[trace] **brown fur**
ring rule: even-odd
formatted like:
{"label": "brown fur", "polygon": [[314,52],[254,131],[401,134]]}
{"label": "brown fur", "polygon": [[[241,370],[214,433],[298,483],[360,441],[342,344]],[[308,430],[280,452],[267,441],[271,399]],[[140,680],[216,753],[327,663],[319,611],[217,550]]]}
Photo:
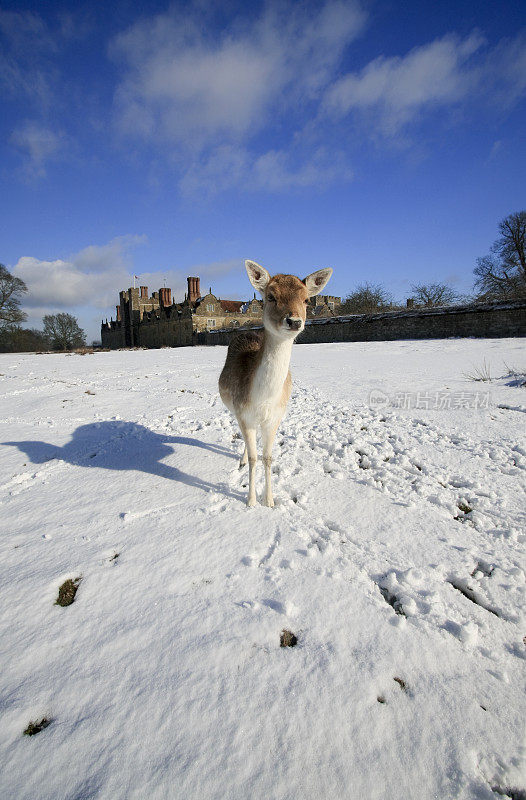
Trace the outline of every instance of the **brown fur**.
{"label": "brown fur", "polygon": [[230,399],[230,404],[242,407],[247,403],[253,376],[260,361],[265,332],[248,331],[239,333],[232,338],[228,348],[226,361],[219,379],[219,391],[223,400]]}
{"label": "brown fur", "polygon": [[[281,274],[277,274],[271,278],[265,292],[265,302],[267,311],[275,323],[280,323],[288,316],[297,317],[301,319],[305,322],[306,316],[306,307],[308,299],[308,295],[305,283],[295,276]],[[274,302],[269,301],[269,295],[275,298]]]}

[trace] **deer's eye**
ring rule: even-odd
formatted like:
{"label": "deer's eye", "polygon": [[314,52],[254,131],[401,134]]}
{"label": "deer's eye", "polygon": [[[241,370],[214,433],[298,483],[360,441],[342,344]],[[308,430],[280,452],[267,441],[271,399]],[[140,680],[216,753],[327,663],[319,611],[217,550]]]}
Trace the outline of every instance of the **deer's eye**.
{"label": "deer's eye", "polygon": [[309,298],[306,298],[308,299],[304,299],[306,300],[304,301],[306,305],[309,303]]}
{"label": "deer's eye", "polygon": [[267,294],[267,300],[271,302],[275,302],[275,298],[274,295],[270,294]]}

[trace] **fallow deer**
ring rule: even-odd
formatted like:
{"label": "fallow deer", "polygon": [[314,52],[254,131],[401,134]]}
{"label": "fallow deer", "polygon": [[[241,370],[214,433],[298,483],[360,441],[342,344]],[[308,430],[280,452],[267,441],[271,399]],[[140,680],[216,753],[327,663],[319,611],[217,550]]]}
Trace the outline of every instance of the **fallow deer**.
{"label": "fallow deer", "polygon": [[265,268],[247,259],[245,266],[252,285],[263,296],[263,332],[251,331],[241,332],[234,337],[229,346],[226,361],[219,379],[219,391],[224,404],[237,418],[246,445],[240,463],[240,469],[249,463],[249,489],[247,506],[256,505],[255,472],[257,458],[256,443],[257,430],[261,429],[265,475],[264,505],[274,507],[271,479],[272,448],[276,433],[290,396],[292,384],[289,368],[292,346],[295,338],[304,329],[308,301],[325,287],[332,273],[330,268],[318,270],[302,280],[292,275],[278,274],[272,277]]}

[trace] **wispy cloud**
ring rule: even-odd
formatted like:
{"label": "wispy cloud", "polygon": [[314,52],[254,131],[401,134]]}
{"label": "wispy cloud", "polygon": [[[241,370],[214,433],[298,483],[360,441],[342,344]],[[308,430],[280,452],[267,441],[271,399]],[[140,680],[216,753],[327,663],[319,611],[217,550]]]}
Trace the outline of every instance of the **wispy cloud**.
{"label": "wispy cloud", "polygon": [[[171,5],[166,12],[142,17],[109,41],[105,53],[113,60],[116,77],[113,85],[103,84],[113,92],[113,104],[106,104],[106,93],[65,73],[67,47],[94,30],[95,20],[77,11],[49,14],[44,21],[36,12],[0,10],[0,91],[13,102],[23,97],[24,108],[8,136],[25,158],[23,173],[26,178],[45,179],[51,163],[81,149],[79,129],[97,130],[89,142],[90,154],[103,159],[111,131],[114,135],[112,156],[120,149],[123,160],[161,165],[158,171],[171,176],[185,195],[204,196],[231,189],[279,193],[351,181],[362,143],[374,140],[380,144],[416,143],[425,151],[425,124],[431,119],[469,123],[473,111],[497,106],[505,112],[526,94],[526,33],[489,45],[483,32],[475,31],[464,37],[451,33],[389,58],[381,53],[367,63],[357,61],[353,46],[364,33],[370,16],[361,0],[313,0],[307,4],[286,0],[264,0],[258,7],[191,0]],[[350,58],[359,66],[348,72]],[[86,114],[86,126],[77,124]]]}
{"label": "wispy cloud", "polygon": [[361,115],[361,119],[369,129],[387,136],[397,135],[401,130],[436,109],[445,110],[471,106],[475,103],[514,103],[526,91],[526,38],[521,34],[511,41],[502,42],[494,48],[485,48],[485,39],[480,32],[475,31],[463,39],[451,34],[416,48],[405,55],[387,58],[380,56],[369,63],[361,71],[349,73],[340,78],[328,89],[323,105],[323,110],[337,120]]}
{"label": "wispy cloud", "polygon": [[104,273],[110,270],[129,270],[132,265],[131,256],[131,251],[138,246],[146,244],[148,238],[144,235],[124,235],[115,238],[105,245],[90,245],[80,251],[72,257],[72,261],[79,270],[86,273]]}
{"label": "wispy cloud", "polygon": [[293,148],[266,151],[259,155],[239,146],[226,145],[207,152],[205,156],[199,159],[195,159],[180,179],[180,186],[183,193],[192,196],[212,195],[233,188],[240,188],[245,192],[269,191],[278,192],[315,186],[321,191],[336,180],[348,180],[352,178],[352,171],[343,152],[331,150],[321,146],[302,153],[299,159]]}
{"label": "wispy cloud", "polygon": [[[57,13],[44,20],[39,14],[28,11],[10,11],[0,9],[0,98],[7,105],[6,121],[14,119],[8,140],[25,155],[22,171],[23,178],[40,179],[47,175],[46,165],[63,157],[73,143],[71,135],[65,133],[74,115],[70,104],[79,102],[76,113],[86,105],[86,87],[73,87],[71,76],[64,72],[62,58],[68,46],[89,34],[90,27],[83,14]],[[84,94],[81,100],[76,99]]]}
{"label": "wispy cloud", "polygon": [[12,98],[22,96],[34,107],[46,110],[51,104],[58,73],[53,61],[57,46],[56,42],[47,25],[38,14],[27,11],[9,11],[0,9],[0,90],[4,95]]}
{"label": "wispy cloud", "polygon": [[63,132],[56,132],[36,122],[27,121],[13,131],[10,141],[24,156],[23,173],[29,179],[41,178],[45,176],[47,163],[57,157],[65,148],[67,139]]}
{"label": "wispy cloud", "polygon": [[[349,178],[350,169],[342,170],[337,158],[329,157],[319,142],[303,157],[297,155],[296,138],[310,115],[314,114],[324,90],[335,77],[343,53],[364,29],[366,14],[358,3],[329,0],[322,4],[266,3],[258,16],[238,14],[226,27],[217,25],[212,13],[195,4],[190,12],[175,10],[137,23],[113,41],[109,52],[124,71],[115,94],[116,124],[121,136],[153,143],[167,150],[181,177],[181,188],[186,194],[211,193],[234,187],[252,190],[277,191]],[[261,138],[269,129],[280,130],[283,140],[278,147],[261,148]]]}
{"label": "wispy cloud", "polygon": [[469,59],[483,44],[483,38],[475,32],[464,40],[449,36],[414,49],[405,56],[388,58],[380,57],[374,60],[358,73],[351,73],[339,79],[330,89],[325,100],[325,108],[337,117],[346,115],[353,110],[376,109],[386,132],[395,132],[410,120],[425,107],[455,103],[465,96],[473,85],[473,72],[464,68]]}
{"label": "wispy cloud", "polygon": [[220,137],[223,143],[250,139],[268,124],[270,113],[284,117],[298,104],[303,105],[315,98],[331,77],[344,49],[361,32],[366,16],[356,3],[329,0],[321,6],[287,3],[267,5],[257,18],[239,15],[225,28],[214,25],[212,14],[197,6],[183,12],[174,8],[168,12],[139,22],[114,40],[110,49],[113,58],[124,67],[124,73],[116,92],[117,123],[121,131],[129,135],[151,137],[184,146],[188,149],[201,148]]}
{"label": "wispy cloud", "polygon": [[[464,38],[452,33],[394,57],[378,56],[361,69],[342,75],[342,65],[351,45],[364,30],[368,17],[360,5],[329,0],[322,4],[265,4],[257,17],[237,15],[225,26],[217,26],[213,12],[196,5],[139,21],[113,41],[109,52],[123,71],[115,94],[116,124],[122,136],[151,143],[168,153],[184,194],[209,194],[236,187],[246,191],[276,192],[352,179],[352,142],[348,136],[349,123],[358,137],[402,139],[416,122],[424,121],[437,110],[454,112],[490,102],[514,103],[526,92],[526,42],[523,34],[489,48],[483,33],[475,30]],[[303,149],[297,147],[307,129],[308,136]],[[329,143],[339,141],[336,153]]]}

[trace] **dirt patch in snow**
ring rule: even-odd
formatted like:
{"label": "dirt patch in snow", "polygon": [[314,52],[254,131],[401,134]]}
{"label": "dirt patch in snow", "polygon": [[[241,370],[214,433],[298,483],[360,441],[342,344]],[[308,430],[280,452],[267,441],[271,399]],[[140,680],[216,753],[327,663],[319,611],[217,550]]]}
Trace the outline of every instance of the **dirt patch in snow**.
{"label": "dirt patch in snow", "polygon": [[280,636],[280,647],[293,647],[297,645],[298,640],[295,634],[288,630],[283,629]]}
{"label": "dirt patch in snow", "polygon": [[31,736],[35,735],[51,724],[51,720],[44,717],[38,722],[30,722],[24,731],[23,735]]}
{"label": "dirt patch in snow", "polygon": [[55,604],[63,607],[71,605],[74,601],[78,587],[81,581],[81,576],[74,579],[67,579],[59,588],[58,596]]}

